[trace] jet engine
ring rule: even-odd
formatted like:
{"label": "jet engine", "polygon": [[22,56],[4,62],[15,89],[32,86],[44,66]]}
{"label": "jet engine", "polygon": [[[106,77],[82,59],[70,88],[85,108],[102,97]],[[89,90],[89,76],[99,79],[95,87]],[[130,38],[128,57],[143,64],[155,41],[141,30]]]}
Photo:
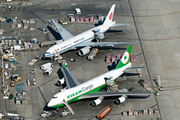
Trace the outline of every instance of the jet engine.
{"label": "jet engine", "polygon": [[104,98],[105,97],[101,96],[95,100],[93,100],[95,101],[91,103],[93,107],[94,105],[94,107],[100,104]]}
{"label": "jet engine", "polygon": [[116,102],[117,104],[121,104],[121,103],[125,102],[125,101],[127,97],[127,95],[122,95],[124,96],[119,97]]}
{"label": "jet engine", "polygon": [[64,84],[65,79],[63,78],[58,80],[58,84],[60,85]]}
{"label": "jet engine", "polygon": [[80,56],[83,56],[89,53],[90,51],[90,47],[88,46],[86,47],[85,47],[79,50],[78,53]]}
{"label": "jet engine", "polygon": [[[117,104],[121,104],[121,103],[125,102],[125,101],[127,97],[127,95],[123,95],[117,99],[116,102]],[[125,89],[122,89],[118,92],[128,92],[128,90],[124,88]]]}

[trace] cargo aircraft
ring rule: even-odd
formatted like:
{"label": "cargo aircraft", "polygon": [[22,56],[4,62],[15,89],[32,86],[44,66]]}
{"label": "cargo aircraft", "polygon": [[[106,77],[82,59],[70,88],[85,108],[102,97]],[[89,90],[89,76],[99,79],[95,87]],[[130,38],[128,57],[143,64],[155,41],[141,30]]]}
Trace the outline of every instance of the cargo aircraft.
{"label": "cargo aircraft", "polygon": [[102,25],[100,25],[84,32],[75,36],[74,36],[62,27],[57,23],[56,23],[54,19],[53,18],[52,22],[56,28],[62,38],[63,39],[57,42],[56,43],[56,44],[51,47],[44,53],[43,58],[50,58],[52,59],[55,55],[64,53],[64,52],[75,49],[80,48],[82,48],[78,51],[78,55],[83,56],[89,53],[91,47],[112,47],[116,44],[134,44],[135,42],[98,42],[92,42],[92,40],[96,38],[101,39],[105,38],[104,37],[104,33],[113,27],[129,25],[130,24],[116,24],[116,23],[114,20],[112,23],[113,15],[114,15],[115,3],[111,8],[107,16]]}
{"label": "cargo aircraft", "polygon": [[[127,49],[123,55],[121,59],[117,65],[116,68],[110,71],[92,79],[88,81],[81,84],[77,81],[67,68],[63,65],[61,68],[62,73],[63,71],[65,81],[67,86],[67,89],[54,95],[47,105],[50,108],[56,108],[61,107],[65,105],[68,106],[68,103],[74,102],[79,100],[91,98],[98,98],[91,104],[94,106],[99,105],[105,96],[106,97],[110,97],[114,96],[119,97],[116,102],[119,103],[121,103],[125,101],[128,95],[129,96],[139,95],[141,96],[148,95],[151,93],[149,92],[128,92],[127,90],[116,92],[102,92],[98,90],[100,90],[104,87],[106,87],[108,82],[111,81],[113,81],[114,82],[117,78],[123,74],[126,69],[136,69],[143,68],[145,67],[131,66],[130,57],[133,46],[134,45],[130,45]],[[62,81],[61,81],[62,83],[64,82]]]}

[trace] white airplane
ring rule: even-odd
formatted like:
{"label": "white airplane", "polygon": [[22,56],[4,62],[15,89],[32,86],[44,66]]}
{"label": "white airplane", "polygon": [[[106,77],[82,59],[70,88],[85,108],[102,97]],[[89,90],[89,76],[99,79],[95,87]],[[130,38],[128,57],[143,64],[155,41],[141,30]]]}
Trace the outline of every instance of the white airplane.
{"label": "white airplane", "polygon": [[68,89],[58,93],[50,100],[47,106],[51,108],[56,108],[61,107],[65,105],[68,106],[64,103],[69,103],[77,101],[82,99],[93,98],[98,98],[91,104],[95,106],[101,103],[102,99],[100,98],[115,96],[119,97],[116,102],[119,103],[120,103],[124,102],[127,96],[130,95],[148,95],[151,93],[149,92],[130,92],[126,91],[122,92],[102,92],[98,91],[100,90],[108,84],[106,83],[110,80],[113,82],[120,76],[124,73],[125,70],[130,68],[134,69],[134,68],[138,69],[139,68],[144,68],[142,67],[136,67],[131,66],[130,59],[130,57],[133,45],[130,45],[127,49],[122,58],[119,62],[115,69],[108,72],[92,79],[88,81],[81,84],[75,79],[68,69],[64,66],[61,67],[61,71],[63,72],[66,84]]}
{"label": "white airplane", "polygon": [[103,24],[91,29],[84,32],[75,36],[74,36],[67,31],[57,23],[56,23],[53,18],[52,22],[56,28],[62,38],[62,41],[56,42],[58,44],[56,44],[51,47],[45,52],[43,57],[46,58],[52,58],[57,54],[61,54],[67,51],[78,48],[78,47],[81,48],[78,53],[81,56],[83,56],[89,53],[91,47],[112,47],[116,44],[133,44],[136,42],[91,42],[94,38],[99,37],[100,39],[104,38],[104,33],[110,29],[112,27],[123,26],[128,25],[130,24],[116,24],[114,20],[112,23],[113,15],[114,15],[115,3],[111,8]]}

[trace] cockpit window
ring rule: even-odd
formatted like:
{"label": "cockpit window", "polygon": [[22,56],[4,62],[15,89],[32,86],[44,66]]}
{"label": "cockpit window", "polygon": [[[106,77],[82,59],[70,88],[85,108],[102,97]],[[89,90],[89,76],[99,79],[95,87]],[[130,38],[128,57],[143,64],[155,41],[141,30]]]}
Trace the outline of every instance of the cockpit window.
{"label": "cockpit window", "polygon": [[53,98],[59,98],[55,96],[54,96]]}
{"label": "cockpit window", "polygon": [[46,52],[45,54],[50,54],[50,52]]}

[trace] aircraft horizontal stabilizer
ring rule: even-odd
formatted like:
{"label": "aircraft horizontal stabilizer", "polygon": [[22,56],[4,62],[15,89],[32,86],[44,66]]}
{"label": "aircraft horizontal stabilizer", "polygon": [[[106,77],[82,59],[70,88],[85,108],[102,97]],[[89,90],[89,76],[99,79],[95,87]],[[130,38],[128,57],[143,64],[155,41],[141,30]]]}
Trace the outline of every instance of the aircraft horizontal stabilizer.
{"label": "aircraft horizontal stabilizer", "polygon": [[134,95],[149,95],[152,93],[150,92],[95,92],[97,93],[92,93],[84,95],[78,98],[80,99],[95,98],[100,96],[107,97],[117,96],[118,98],[118,96],[127,95],[133,96]]}
{"label": "aircraft horizontal stabilizer", "polygon": [[138,69],[147,68],[147,66],[132,66],[129,68],[126,69]]}
{"label": "aircraft horizontal stabilizer", "polygon": [[131,25],[129,23],[126,23],[122,24],[115,24],[110,27],[115,27],[122,26]]}

